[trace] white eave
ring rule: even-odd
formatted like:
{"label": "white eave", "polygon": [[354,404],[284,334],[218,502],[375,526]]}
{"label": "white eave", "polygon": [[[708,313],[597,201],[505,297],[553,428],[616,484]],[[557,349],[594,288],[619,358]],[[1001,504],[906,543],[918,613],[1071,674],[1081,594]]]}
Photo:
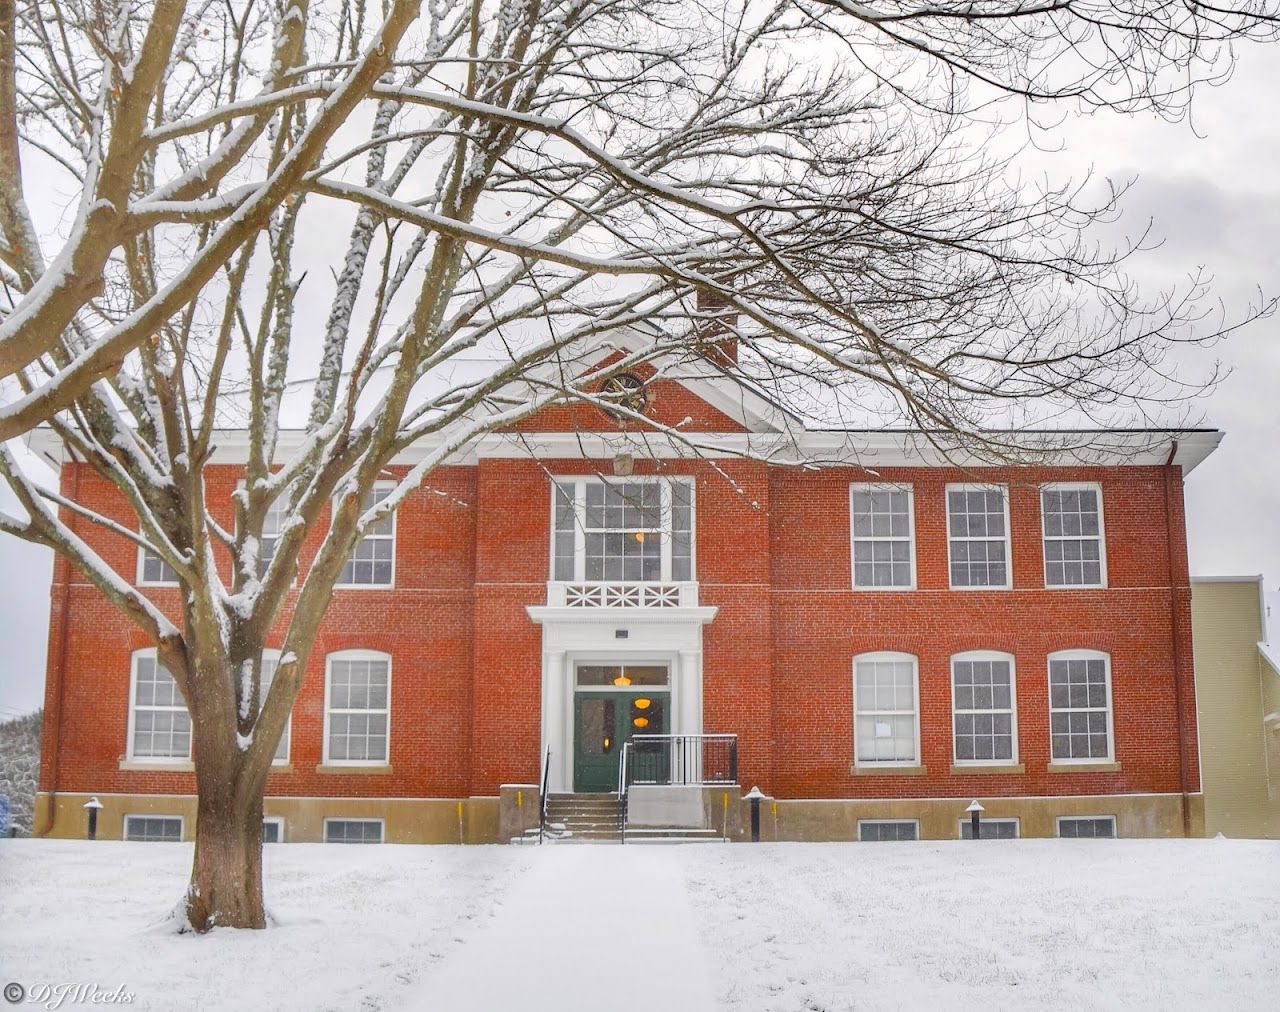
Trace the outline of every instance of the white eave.
{"label": "white eave", "polygon": [[[782,466],[814,468],[853,466],[866,468],[895,467],[990,466],[993,461],[962,446],[951,449],[940,446],[939,436],[914,430],[874,431],[821,431],[792,429],[788,432],[698,433],[676,436],[664,433],[612,432],[490,433],[450,458],[451,465],[469,465],[486,458],[531,459],[609,459],[622,452],[653,459],[752,459]],[[1057,430],[1015,434],[1022,443],[1050,453],[1056,466],[1144,466],[1177,464],[1188,474],[1214,451],[1224,435],[1218,430],[1124,430]],[[247,430],[223,430],[217,434],[212,464],[242,464],[247,458]],[[26,434],[27,446],[57,469],[65,458],[61,440],[48,428],[39,428]],[[394,463],[408,466],[419,462],[439,444],[429,435],[397,456]],[[302,430],[289,430],[279,433],[279,455],[286,458],[303,440]]]}

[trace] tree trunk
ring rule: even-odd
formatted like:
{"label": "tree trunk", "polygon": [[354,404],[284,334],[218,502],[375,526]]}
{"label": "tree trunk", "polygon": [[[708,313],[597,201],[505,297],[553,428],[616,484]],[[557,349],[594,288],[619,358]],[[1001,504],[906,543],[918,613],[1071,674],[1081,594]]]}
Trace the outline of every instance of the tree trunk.
{"label": "tree trunk", "polygon": [[186,901],[186,911],[191,930],[203,933],[215,927],[262,928],[266,926],[263,899],[262,860],[263,782],[233,762],[218,762],[216,772],[200,774],[201,763],[197,757],[197,814],[194,861]]}

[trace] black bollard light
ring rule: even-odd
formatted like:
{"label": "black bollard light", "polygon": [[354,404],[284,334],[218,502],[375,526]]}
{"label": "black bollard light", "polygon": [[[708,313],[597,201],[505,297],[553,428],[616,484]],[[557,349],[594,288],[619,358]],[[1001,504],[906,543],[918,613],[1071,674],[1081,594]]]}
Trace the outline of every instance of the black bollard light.
{"label": "black bollard light", "polygon": [[766,797],[757,786],[753,786],[750,792],[743,796],[745,800],[750,800],[750,837],[752,843],[760,842],[760,804]]}
{"label": "black bollard light", "polygon": [[98,812],[104,807],[95,795],[87,802],[83,806],[86,810],[88,814],[87,840],[96,840]]}
{"label": "black bollard light", "polygon": [[984,810],[983,806],[975,799],[966,810],[970,815],[972,836],[974,840],[980,839],[980,818],[981,814]]}

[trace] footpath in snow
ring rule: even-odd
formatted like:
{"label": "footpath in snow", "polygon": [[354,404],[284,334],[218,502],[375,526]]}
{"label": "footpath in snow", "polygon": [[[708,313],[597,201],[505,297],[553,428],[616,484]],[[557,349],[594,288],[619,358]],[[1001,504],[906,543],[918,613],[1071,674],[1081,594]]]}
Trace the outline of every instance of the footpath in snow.
{"label": "footpath in snow", "polygon": [[504,901],[500,912],[459,952],[422,981],[426,1007],[459,1012],[494,1012],[500,1010],[579,1012],[712,1012],[716,1009],[706,954],[696,930],[678,847],[636,846],[624,848],[603,846],[553,846],[540,848],[527,874]]}

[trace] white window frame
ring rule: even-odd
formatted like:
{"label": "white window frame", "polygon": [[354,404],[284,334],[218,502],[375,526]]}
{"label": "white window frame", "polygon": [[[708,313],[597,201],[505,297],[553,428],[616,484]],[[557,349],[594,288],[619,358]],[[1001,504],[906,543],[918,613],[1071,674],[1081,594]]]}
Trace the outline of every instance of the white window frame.
{"label": "white window frame", "polygon": [[[277,748],[277,754],[273,755],[272,766],[286,766],[290,764],[292,739],[291,734],[292,712],[291,710],[279,743],[284,745],[284,752],[283,756],[278,755],[279,744]],[[277,670],[282,651],[276,649],[263,649],[262,659],[264,663],[269,660],[275,661]],[[259,685],[259,715],[266,698],[266,692],[269,686]],[[272,677],[274,681],[275,672],[273,669]]]}
{"label": "white window frame", "polygon": [[[176,587],[180,585],[175,572],[161,556],[142,545],[139,545],[136,562],[135,585],[141,587]],[[174,579],[150,580],[145,579],[145,563],[148,556],[159,561],[165,570],[174,574]]]}
{"label": "white window frame", "polygon": [[[1105,512],[1102,485],[1096,482],[1053,482],[1040,486],[1039,495],[1041,522],[1042,560],[1045,589],[1056,590],[1105,589],[1108,585],[1108,573],[1106,543]],[[1081,491],[1093,491],[1097,494],[1098,514],[1098,533],[1096,537],[1099,548],[1099,568],[1100,582],[1093,584],[1049,584],[1048,577],[1047,545],[1049,541],[1072,541],[1087,540],[1090,536],[1049,536],[1045,530],[1046,520],[1043,493],[1047,491]]]}
{"label": "white window frame", "polygon": [[[663,486],[661,510],[661,529],[656,533],[663,538],[660,579],[652,583],[697,582],[697,552],[698,509],[695,478],[691,476],[646,475],[619,477],[592,475],[552,476],[550,486],[548,580],[555,582],[588,583],[613,581],[588,581],[585,575],[586,564],[585,487],[589,484],[658,484]],[[676,581],[672,577],[673,520],[671,486],[679,482],[688,489],[690,508],[690,572],[688,581]],[[570,580],[558,580],[556,573],[556,511],[558,487],[572,486],[574,491],[573,508],[575,516],[574,535],[574,574]]]}
{"label": "white window frame", "polygon": [[[944,510],[946,521],[947,551],[947,572],[949,589],[959,591],[979,591],[1008,590],[1013,588],[1013,563],[1011,537],[1009,491],[1008,485],[996,483],[949,483],[944,488]],[[952,579],[952,541],[983,542],[998,540],[992,537],[956,536],[952,535],[952,521],[949,498],[952,491],[999,491],[1002,495],[1004,518],[1004,534],[1006,581],[1003,585],[956,585]]]}
{"label": "white window frame", "polygon": [[[997,651],[977,650],[953,654],[949,660],[949,675],[951,683],[951,735],[953,751],[953,764],[957,766],[1016,766],[1019,761],[1019,748],[1017,715],[1016,660],[1013,654]],[[961,759],[957,756],[955,719],[958,713],[1005,713],[1004,709],[960,711],[957,706],[955,667],[956,661],[1000,661],[1008,663],[1010,672],[1010,706],[1008,710],[1011,718],[1012,752],[1010,759]]]}
{"label": "white window frame", "polygon": [[[1015,817],[1011,818],[1005,817],[988,819],[983,817],[980,821],[980,827],[992,824],[1012,824],[1014,828],[1014,839],[1021,839],[1020,819]],[[957,839],[969,839],[964,836],[965,829],[971,826],[971,820],[967,818],[958,819]]]}
{"label": "white window frame", "polygon": [[[352,549],[353,553],[361,542],[370,538],[381,540],[391,540],[391,573],[389,583],[349,583],[341,582],[341,572],[339,576],[339,581],[334,584],[335,589],[373,591],[395,589],[397,573],[398,508],[390,512],[391,531],[390,535],[367,534],[358,539]],[[380,491],[393,492],[397,486],[397,482],[393,480],[379,480],[374,483],[370,490],[375,495]],[[349,558],[342,563],[344,569],[350,560]],[[368,511],[362,509],[362,514]]]}
{"label": "white window frame", "polygon": [[[914,503],[914,489],[912,483],[849,483],[849,511],[850,559],[851,587],[857,591],[886,592],[914,591],[917,587],[916,546]],[[907,511],[908,533],[906,538],[893,536],[860,538],[855,535],[853,497],[856,492],[905,492],[907,499]],[[909,547],[908,560],[910,577],[907,584],[890,586],[860,585],[857,580],[855,543],[898,542],[907,541]]]}
{"label": "white window frame", "polygon": [[134,819],[156,819],[168,821],[176,821],[179,826],[179,838],[177,842],[183,842],[186,838],[184,817],[180,815],[132,813],[124,815],[122,827],[122,840],[128,842],[171,842],[169,841],[129,841],[129,822]]}
{"label": "white window frame", "polygon": [[[852,660],[851,672],[852,690],[852,739],[854,762],[856,768],[869,770],[874,769],[908,768],[918,767],[923,764],[921,749],[921,723],[919,681],[919,661],[916,655],[895,651],[879,651],[855,655]],[[857,665],[863,661],[911,661],[913,677],[914,735],[914,758],[910,760],[863,760],[858,757],[857,725],[858,721],[857,682]],[[900,711],[869,711],[873,713],[900,713]],[[889,820],[870,820],[875,821],[893,821]]]}
{"label": "white window frame", "polygon": [[[1050,653],[1046,659],[1046,701],[1048,709],[1049,760],[1052,765],[1102,765],[1115,763],[1115,719],[1112,683],[1113,679],[1110,653],[1093,649],[1069,649]],[[1106,692],[1107,735],[1108,752],[1105,757],[1059,758],[1053,755],[1053,739],[1052,717],[1055,712],[1093,712],[1097,707],[1071,708],[1055,708],[1052,699],[1052,663],[1056,660],[1095,660],[1102,659],[1105,666]]]}
{"label": "white window frame", "polygon": [[[131,653],[128,703],[127,736],[125,756],[127,761],[150,765],[188,765],[192,762],[193,730],[189,734],[189,746],[187,754],[183,756],[166,756],[134,755],[134,737],[137,706],[136,700],[139,659],[150,659],[160,666],[156,648],[142,648]],[[175,710],[178,708],[166,706],[160,707],[152,705],[144,708],[158,710]],[[190,715],[184,699],[182,709]],[[179,699],[183,698],[179,690]]]}
{"label": "white window frame", "polygon": [[[858,819],[857,826],[858,842],[920,842],[919,819]],[[911,840],[901,840],[885,841],[881,840],[871,841],[863,840],[862,833],[863,825],[913,825],[915,830],[915,838]]]}
{"label": "white window frame", "polygon": [[1055,831],[1058,838],[1063,839],[1061,832],[1061,827],[1064,822],[1085,821],[1109,821],[1112,828],[1112,837],[1067,837],[1067,839],[1118,839],[1118,827],[1115,815],[1073,815],[1071,816],[1058,816],[1055,821]]}
{"label": "white window frame", "polygon": [[286,842],[285,831],[285,820],[283,816],[264,816],[263,821],[264,825],[271,824],[278,827],[278,838],[277,842],[282,843]]}
{"label": "white window frame", "polygon": [[343,823],[376,823],[379,827],[380,832],[378,844],[385,844],[386,840],[385,825],[385,820],[380,818],[336,817],[327,817],[323,819],[322,834],[322,842],[329,845],[328,830],[330,824]]}
{"label": "white window frame", "polygon": [[[391,654],[365,649],[348,649],[329,653],[325,660],[325,681],[322,764],[326,766],[347,767],[357,766],[370,767],[389,766],[391,753],[393,663]],[[385,661],[387,665],[386,747],[386,756],[381,759],[336,759],[330,757],[331,677],[332,664],[333,660],[374,660]],[[370,709],[348,710],[343,709],[342,713],[378,713],[383,711]]]}

